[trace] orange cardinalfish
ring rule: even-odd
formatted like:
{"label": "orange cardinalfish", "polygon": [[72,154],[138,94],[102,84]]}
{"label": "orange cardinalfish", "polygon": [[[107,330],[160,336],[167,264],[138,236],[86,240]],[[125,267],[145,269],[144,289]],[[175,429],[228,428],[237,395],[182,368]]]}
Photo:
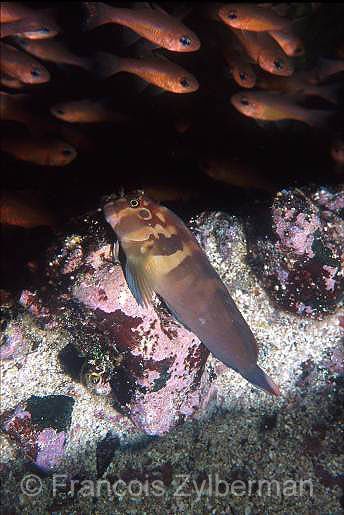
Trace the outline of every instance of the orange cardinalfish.
{"label": "orange cardinalfish", "polygon": [[0,62],[0,67],[1,73],[17,79],[26,84],[38,84],[48,82],[50,79],[50,75],[47,69],[43,65],[27,54],[9,45],[0,42],[1,57]]}
{"label": "orange cardinalfish", "polygon": [[0,24],[0,32],[1,38],[17,35],[30,39],[46,39],[55,37],[61,30],[57,23],[56,23],[52,14],[53,9],[45,9],[47,10],[33,11],[33,13],[28,16],[18,20]]}
{"label": "orange cardinalfish", "polygon": [[16,21],[31,15],[34,11],[23,3],[15,2],[1,2],[0,9],[0,23],[6,23]]}
{"label": "orange cardinalfish", "polygon": [[157,46],[176,52],[190,52],[197,51],[200,47],[200,42],[197,36],[178,19],[162,11],[145,7],[132,9],[113,7],[101,2],[84,2],[88,13],[88,17],[84,27],[88,30],[93,29],[99,26],[110,23],[118,24],[126,27],[132,30],[145,39]]}
{"label": "orange cardinalfish", "polygon": [[245,88],[253,88],[256,82],[256,76],[252,67],[250,63],[245,60],[239,53],[237,53],[231,48],[228,47],[223,50],[224,57],[228,65],[233,78],[238,85]]}
{"label": "orange cardinalfish", "polygon": [[218,17],[226,24],[233,28],[247,31],[261,32],[273,30],[280,30],[288,28],[291,25],[289,20],[278,15],[273,10],[257,6],[258,5],[241,3],[242,4],[223,4],[218,10]]}
{"label": "orange cardinalfish", "polygon": [[3,121],[15,121],[23,124],[29,128],[34,121],[34,117],[29,108],[30,104],[32,100],[31,95],[25,94],[11,94],[0,91],[0,119]]}
{"label": "orange cardinalfish", "polygon": [[76,55],[69,50],[62,41],[58,41],[55,39],[34,40],[18,37],[14,37],[13,42],[28,53],[44,61],[53,62],[59,64],[64,64],[77,66],[89,71],[91,67],[91,60],[87,58]]}
{"label": "orange cardinalfish", "polygon": [[114,112],[109,106],[109,99],[84,99],[81,100],[61,102],[51,107],[50,112],[57,118],[70,123],[91,123],[114,122],[123,122],[128,121],[128,118],[124,115]]}
{"label": "orange cardinalfish", "polygon": [[268,74],[263,72],[258,75],[257,84],[257,88],[272,92],[278,92],[292,94],[292,95],[297,94],[308,96],[316,96],[324,99],[334,104],[338,103],[338,92],[341,87],[340,83],[321,85],[312,83],[313,71],[299,71],[289,77],[282,77],[275,75]]}
{"label": "orange cardinalfish", "polygon": [[303,43],[300,37],[294,34],[292,30],[287,28],[279,31],[269,31],[270,36],[276,41],[283,50],[288,57],[294,57],[303,55],[305,51]]}
{"label": "orange cardinalfish", "polygon": [[20,191],[16,192],[8,191],[2,191],[0,199],[0,223],[3,225],[12,225],[29,229],[42,226],[54,227],[56,224],[56,220],[52,213],[45,208],[41,203],[39,198],[32,191]]}
{"label": "orange cardinalfish", "polygon": [[320,58],[318,64],[315,69],[316,72],[316,76],[319,81],[322,81],[334,75],[344,72],[344,60],[340,60]]}
{"label": "orange cardinalfish", "polygon": [[15,78],[8,75],[2,73],[0,77],[0,81],[1,85],[7,88],[12,89],[21,89],[25,87],[25,84],[19,80]]}
{"label": "orange cardinalfish", "polygon": [[95,72],[98,78],[107,78],[119,72],[125,72],[136,75],[148,83],[170,92],[177,93],[191,93],[196,91],[199,87],[197,79],[190,73],[180,66],[170,61],[159,58],[146,58],[142,59],[126,58],[121,58],[104,52],[96,53],[96,63]]}
{"label": "orange cardinalfish", "polygon": [[292,96],[281,95],[277,93],[269,93],[257,91],[244,91],[234,94],[231,98],[232,105],[240,112],[246,116],[259,120],[268,121],[294,120],[303,122],[311,126],[325,128],[334,112],[330,111],[309,109],[300,106],[296,103]]}
{"label": "orange cardinalfish", "polygon": [[173,316],[188,329],[193,332],[216,357],[240,374],[251,383],[273,395],[279,395],[279,388],[257,364],[258,349],[256,340],[248,325],[233,301],[227,289],[214,269],[192,233],[173,212],[157,204],[140,192],[134,192],[129,195],[106,202],[104,209],[105,218],[115,232],[126,261],[125,272],[128,287],[138,303],[143,306],[149,305],[152,301],[153,294],[157,294],[165,303]]}
{"label": "orange cardinalfish", "polygon": [[255,168],[237,158],[223,158],[215,156],[217,157],[208,157],[201,160],[200,165],[201,170],[209,177],[214,180],[232,186],[243,188],[253,188],[265,191],[276,192],[277,189],[268,178],[261,176]]}
{"label": "orange cardinalfish", "polygon": [[1,138],[0,144],[1,146],[1,150],[20,160],[43,166],[65,166],[72,162],[76,157],[77,153],[74,147],[64,141],[50,138],[35,138],[30,136],[22,137],[5,137],[7,136]]}
{"label": "orange cardinalfish", "polygon": [[285,76],[290,76],[294,71],[294,67],[291,59],[287,56],[285,54],[278,44],[266,33],[251,32],[232,29],[235,34],[246,51],[249,57],[263,69],[268,72],[276,75]]}

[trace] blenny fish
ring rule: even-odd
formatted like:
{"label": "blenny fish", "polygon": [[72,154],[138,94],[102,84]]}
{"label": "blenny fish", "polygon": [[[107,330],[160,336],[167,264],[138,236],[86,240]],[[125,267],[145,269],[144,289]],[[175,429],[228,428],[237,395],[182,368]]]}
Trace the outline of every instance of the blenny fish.
{"label": "blenny fish", "polygon": [[219,276],[214,269],[192,233],[181,220],[170,210],[153,202],[142,191],[136,191],[127,195],[106,200],[103,209],[105,218],[116,234],[120,251],[125,262],[123,266],[126,279],[129,288],[139,305],[147,307],[152,301],[154,294],[161,298],[175,319],[198,337],[215,357],[237,372],[254,385],[276,396],[280,394],[279,388],[257,364],[258,350],[257,343],[254,336]]}

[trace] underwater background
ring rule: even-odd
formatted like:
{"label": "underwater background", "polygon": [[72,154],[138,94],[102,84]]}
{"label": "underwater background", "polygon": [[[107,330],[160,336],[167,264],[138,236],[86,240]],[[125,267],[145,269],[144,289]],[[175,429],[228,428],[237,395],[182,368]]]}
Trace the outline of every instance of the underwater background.
{"label": "underwater background", "polygon": [[[4,513],[154,513],[275,514],[342,513],[343,447],[344,221],[344,6],[340,3],[283,3],[245,4],[249,10],[237,37],[235,30],[219,15],[220,9],[240,5],[195,2],[107,3],[111,8],[126,9],[136,31],[109,19],[111,13],[104,8],[102,24],[91,26],[101,2],[12,2],[1,3],[1,338],[0,351],[1,391],[0,472]],[[120,265],[113,263],[112,247],[115,237],[103,214],[104,197],[143,189],[147,196],[172,210],[190,228],[254,334],[259,348],[258,363],[280,387],[281,396],[271,397],[215,358],[194,334],[173,318],[166,306],[140,307],[130,293]],[[289,56],[291,74],[271,73],[249,54],[239,37],[271,36],[256,23],[257,8],[265,24],[287,19],[289,33],[303,44],[298,56]],[[172,51],[153,40],[166,29],[161,21],[140,24],[140,9],[168,16],[197,36],[201,46],[193,51]],[[100,74],[105,52],[122,59],[138,59],[148,69],[152,58],[156,63],[151,83],[133,72]],[[180,66],[196,89],[183,95],[173,92],[162,71],[169,61]],[[235,81],[237,60],[255,76],[252,88]],[[253,90],[261,115],[240,111],[232,96],[237,95],[246,110]],[[38,64],[49,74],[41,83],[31,83],[25,74]],[[61,41],[59,57],[47,46],[40,58],[29,52],[44,51],[44,41]],[[168,17],[166,28],[178,31]],[[147,29],[152,41],[139,34]],[[244,24],[251,23],[254,30],[247,31]],[[263,43],[262,55],[269,55]]]}

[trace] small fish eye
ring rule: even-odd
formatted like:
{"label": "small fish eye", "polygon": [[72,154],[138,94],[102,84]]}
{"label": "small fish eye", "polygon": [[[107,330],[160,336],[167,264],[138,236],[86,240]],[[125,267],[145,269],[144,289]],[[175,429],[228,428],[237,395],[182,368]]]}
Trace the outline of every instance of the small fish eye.
{"label": "small fish eye", "polygon": [[246,97],[242,97],[240,100],[240,103],[245,106],[249,105],[249,102],[247,98]]}
{"label": "small fish eye", "polygon": [[46,27],[42,27],[40,30],[40,32],[47,34],[50,33],[50,29]]}
{"label": "small fish eye", "polygon": [[232,20],[238,19],[236,18],[238,17],[236,13],[232,11],[230,11],[227,15],[228,18]]}
{"label": "small fish eye", "polygon": [[137,199],[131,199],[129,203],[130,205],[130,207],[135,208],[139,206],[139,200]]}
{"label": "small fish eye", "polygon": [[151,212],[147,209],[143,208],[145,209],[141,209],[138,214],[143,219],[147,220],[152,218]]}
{"label": "small fish eye", "polygon": [[35,77],[39,77],[41,73],[39,69],[37,68],[33,68],[31,71],[31,75]]}
{"label": "small fish eye", "polygon": [[61,108],[57,108],[56,110],[56,114],[57,113],[61,115],[64,115],[65,114],[63,109]]}
{"label": "small fish eye", "polygon": [[72,149],[68,148],[65,148],[62,150],[62,154],[66,156],[68,156],[72,154]]}
{"label": "small fish eye", "polygon": [[247,73],[243,72],[240,72],[239,75],[240,79],[243,81],[247,80],[248,76],[247,77]]}
{"label": "small fish eye", "polygon": [[303,48],[301,47],[297,47],[295,50],[295,54],[301,54],[303,52]]}
{"label": "small fish eye", "polygon": [[190,85],[189,81],[185,78],[183,78],[180,80],[180,84],[184,87],[186,88],[190,86]]}
{"label": "small fish eye", "polygon": [[190,46],[191,44],[191,38],[187,36],[182,36],[180,39],[180,43],[184,46]]}
{"label": "small fish eye", "polygon": [[279,70],[284,68],[284,62],[280,59],[276,59],[274,62],[275,67]]}

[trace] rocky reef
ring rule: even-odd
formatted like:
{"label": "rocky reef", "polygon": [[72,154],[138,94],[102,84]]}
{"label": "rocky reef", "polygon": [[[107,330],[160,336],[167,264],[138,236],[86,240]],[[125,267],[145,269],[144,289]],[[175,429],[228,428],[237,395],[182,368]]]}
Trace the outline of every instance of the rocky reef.
{"label": "rocky reef", "polygon": [[332,193],[325,188],[307,195],[299,190],[283,191],[277,195],[272,207],[272,223],[267,223],[265,227],[260,225],[257,232],[257,223],[252,228],[256,232],[249,244],[250,251],[249,258],[251,265],[258,275],[263,285],[270,293],[273,299],[282,307],[296,313],[315,318],[321,317],[324,313],[333,312],[343,297],[344,285],[343,265],[344,249],[344,227],[342,215],[344,208],[344,192]]}
{"label": "rocky reef", "polygon": [[[30,470],[42,476],[42,493],[37,497],[21,495],[19,504],[22,511],[33,512],[39,505],[51,510],[90,509],[91,498],[67,495],[63,488],[52,500],[49,473],[64,472],[67,482],[89,478],[121,479],[126,482],[159,479],[164,486],[166,510],[196,512],[192,499],[176,499],[172,491],[177,474],[190,474],[197,485],[202,483],[205,462],[211,473],[222,472],[228,481],[261,478],[312,478],[316,492],[316,508],[321,512],[339,513],[339,488],[340,436],[335,426],[340,417],[340,386],[344,372],[342,343],[344,312],[342,306],[343,282],[343,192],[323,189],[316,191],[283,191],[276,196],[271,208],[258,206],[262,214],[254,220],[221,212],[204,212],[190,220],[190,226],[255,334],[260,348],[259,363],[281,387],[282,397],[273,400],[212,357],[197,338],[174,319],[158,298],[149,309],[139,307],[129,291],[120,265],[112,261],[112,236],[100,211],[73,221],[37,267],[35,288],[22,291],[17,304],[3,303],[3,342],[0,348],[3,398],[1,419],[3,456],[0,471],[3,478],[6,507],[11,505],[14,485]],[[258,496],[226,499],[219,496],[209,500],[209,510],[226,510],[231,513],[252,513],[264,509],[264,499]],[[159,509],[159,499],[126,497],[117,511]],[[299,508],[304,506],[304,499],[285,500],[282,510]],[[97,508],[103,513],[109,501],[105,494],[97,496]],[[273,513],[281,513],[277,498]],[[314,500],[307,499],[309,510]]]}

